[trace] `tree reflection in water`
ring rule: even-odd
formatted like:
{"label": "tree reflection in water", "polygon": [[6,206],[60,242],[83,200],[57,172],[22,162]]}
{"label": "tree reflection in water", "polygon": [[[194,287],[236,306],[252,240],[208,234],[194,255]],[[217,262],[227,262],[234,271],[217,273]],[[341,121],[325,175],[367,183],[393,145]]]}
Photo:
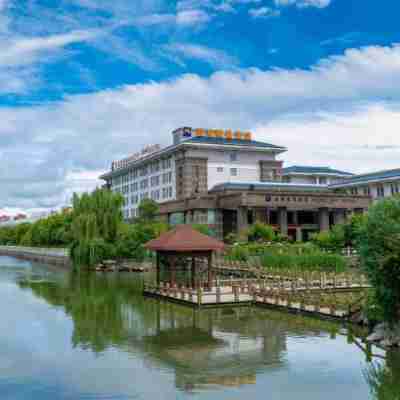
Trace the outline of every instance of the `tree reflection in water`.
{"label": "tree reflection in water", "polygon": [[287,366],[287,336],[315,337],[326,336],[327,332],[333,340],[341,332],[338,324],[271,311],[260,310],[253,308],[224,308],[208,310],[198,310],[155,300],[145,299],[142,295],[143,281],[137,276],[126,274],[113,274],[107,275],[78,272],[66,274],[52,281],[25,279],[19,282],[20,287],[29,290],[53,306],[62,307],[71,318],[74,325],[72,339],[73,346],[99,353],[114,347],[133,354],[141,354],[154,365],[170,368],[175,371],[175,385],[182,390],[189,391],[212,385],[225,386],[239,386],[245,384],[254,384],[259,373],[268,370],[278,370]]}
{"label": "tree reflection in water", "polygon": [[400,400],[400,350],[386,352],[386,364],[375,362],[364,372],[372,394],[376,400]]}

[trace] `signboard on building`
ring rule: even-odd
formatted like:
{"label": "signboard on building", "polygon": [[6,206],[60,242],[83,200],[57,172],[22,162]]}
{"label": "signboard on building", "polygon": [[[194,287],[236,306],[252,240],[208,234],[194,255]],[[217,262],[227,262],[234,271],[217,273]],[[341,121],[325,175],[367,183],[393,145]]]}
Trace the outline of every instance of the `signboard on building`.
{"label": "signboard on building", "polygon": [[184,127],[172,131],[175,138],[179,138],[186,139],[194,137],[212,137],[223,138],[229,140],[234,140],[232,139],[241,140],[251,140],[252,136],[250,132],[243,132],[238,130],[234,131],[232,130],[210,129]]}

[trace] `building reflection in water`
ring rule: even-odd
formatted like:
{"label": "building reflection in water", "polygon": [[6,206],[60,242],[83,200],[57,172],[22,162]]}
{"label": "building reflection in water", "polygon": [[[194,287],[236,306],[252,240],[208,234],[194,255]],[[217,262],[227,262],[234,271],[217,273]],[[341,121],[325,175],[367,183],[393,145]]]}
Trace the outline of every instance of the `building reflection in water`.
{"label": "building reflection in water", "polygon": [[174,371],[176,385],[180,390],[191,391],[217,386],[225,387],[255,384],[259,373],[287,367],[287,337],[317,337],[328,333],[334,338],[340,328],[337,324],[248,307],[197,310],[157,300],[144,299],[142,295],[142,282],[131,275],[105,275],[65,273],[58,273],[51,280],[47,273],[45,282],[40,276],[20,280],[20,286],[53,305],[63,308],[66,314],[70,316],[74,324],[72,340],[74,346],[100,353],[114,347],[133,354],[141,354],[148,363]]}

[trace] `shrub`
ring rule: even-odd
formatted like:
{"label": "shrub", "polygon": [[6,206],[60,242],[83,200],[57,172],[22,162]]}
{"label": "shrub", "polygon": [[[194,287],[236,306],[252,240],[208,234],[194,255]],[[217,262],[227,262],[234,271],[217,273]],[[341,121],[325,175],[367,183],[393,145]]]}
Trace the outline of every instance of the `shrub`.
{"label": "shrub", "polygon": [[316,234],[312,236],[312,241],[319,247],[326,250],[333,251],[339,251],[344,248],[346,244],[345,225],[339,224],[334,226],[333,226],[331,230],[325,232],[321,232]]}
{"label": "shrub", "polygon": [[256,222],[248,229],[247,233],[249,241],[261,241],[270,242],[274,240],[275,238],[275,234],[274,230],[270,225],[264,224],[260,222]]}
{"label": "shrub", "polygon": [[310,271],[343,272],[346,268],[346,264],[345,260],[342,256],[335,254],[328,254],[320,252],[316,252],[313,254],[306,254],[298,255],[285,253],[281,254],[265,252],[261,259],[262,265],[268,268],[297,269],[299,270]]}

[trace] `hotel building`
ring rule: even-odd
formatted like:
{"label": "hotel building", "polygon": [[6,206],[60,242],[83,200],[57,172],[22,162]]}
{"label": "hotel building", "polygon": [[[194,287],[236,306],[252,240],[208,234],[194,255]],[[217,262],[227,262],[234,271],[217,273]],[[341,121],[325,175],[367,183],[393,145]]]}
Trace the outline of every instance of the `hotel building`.
{"label": "hotel building", "polygon": [[231,233],[240,233],[256,220],[271,224],[283,233],[299,240],[306,240],[311,232],[329,229],[330,225],[343,221],[347,213],[361,212],[367,209],[371,200],[369,195],[362,193],[347,193],[341,188],[335,189],[330,186],[355,178],[352,174],[327,168],[293,167],[283,168],[283,162],[276,157],[287,151],[284,147],[254,140],[249,132],[195,129],[184,127],[173,131],[173,145],[163,148],[157,145],[146,148],[141,152],[119,161],[114,161],[110,171],[101,176],[111,190],[121,193],[125,197],[124,216],[127,220],[138,217],[138,206],[143,199],[150,198],[160,203],[160,215],[171,224],[188,223],[208,224],[221,239]]}

